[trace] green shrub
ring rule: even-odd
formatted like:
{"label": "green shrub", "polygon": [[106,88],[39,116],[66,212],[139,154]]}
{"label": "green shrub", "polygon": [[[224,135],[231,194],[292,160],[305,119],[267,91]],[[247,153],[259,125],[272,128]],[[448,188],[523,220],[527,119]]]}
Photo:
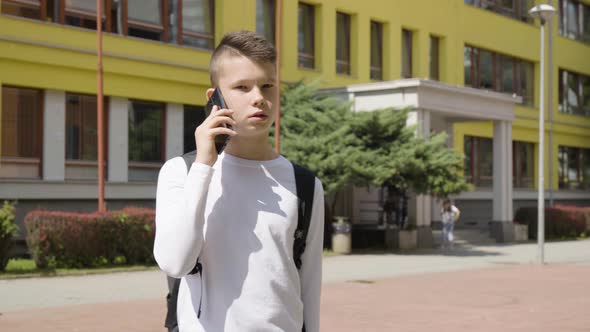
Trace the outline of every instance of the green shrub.
{"label": "green shrub", "polygon": [[76,213],[49,211],[32,211],[25,217],[25,223],[27,230],[27,243],[38,268],[71,268],[92,267],[108,264],[119,264],[123,262],[130,264],[150,264],[154,262],[152,251],[155,232],[155,214],[152,209],[134,208],[126,208],[120,211],[114,211],[103,213]]}
{"label": "green shrub", "polygon": [[18,227],[15,223],[15,203],[13,202],[4,201],[2,208],[0,211],[0,271],[3,271],[8,263],[10,251],[14,244],[13,238],[18,232]]}
{"label": "green shrub", "polygon": [[[560,206],[546,208],[544,213],[545,225],[545,239],[555,239],[574,238],[585,235],[586,227],[585,215],[579,210]],[[537,239],[538,232],[537,227],[538,211],[536,207],[523,207],[518,209],[515,215],[514,222],[522,224],[528,225],[529,239]]]}

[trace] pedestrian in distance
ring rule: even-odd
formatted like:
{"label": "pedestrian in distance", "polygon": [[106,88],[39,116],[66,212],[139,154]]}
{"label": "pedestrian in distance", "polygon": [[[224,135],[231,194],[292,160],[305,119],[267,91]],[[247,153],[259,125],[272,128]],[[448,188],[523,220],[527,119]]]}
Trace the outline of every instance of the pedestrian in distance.
{"label": "pedestrian in distance", "polygon": [[[216,94],[225,102],[213,106],[210,114],[195,131],[196,151],[168,160],[161,169],[158,179],[156,205],[156,229],[154,256],[160,268],[175,281],[176,292],[171,291],[166,327],[184,332],[201,331],[298,331],[319,332],[324,218],[324,196],[322,184],[312,173],[288,160],[275,151],[269,141],[269,132],[277,114],[276,50],[271,43],[253,32],[241,31],[226,34],[212,54],[209,68],[212,87],[207,90],[207,100]],[[221,145],[217,144],[220,137],[226,137]]]}
{"label": "pedestrian in distance", "polygon": [[460,215],[460,210],[456,206],[451,203],[450,199],[444,198],[442,205],[441,213],[442,221],[442,249],[453,249],[454,237],[454,228],[457,221]]}

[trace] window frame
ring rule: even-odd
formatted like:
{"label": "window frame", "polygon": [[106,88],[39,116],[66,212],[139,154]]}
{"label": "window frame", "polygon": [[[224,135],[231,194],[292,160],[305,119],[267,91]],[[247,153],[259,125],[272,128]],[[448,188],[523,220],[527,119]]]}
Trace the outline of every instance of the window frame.
{"label": "window frame", "polygon": [[[128,0],[122,0],[122,5],[121,16],[123,35],[134,38],[138,38],[144,40],[160,41],[166,43],[170,42],[169,5],[169,0],[158,0],[161,6],[160,21],[160,25],[158,25],[151,23],[136,21],[129,18],[129,13]],[[129,36],[129,27],[138,28],[157,33],[161,33],[161,40],[156,40],[133,36]],[[183,0],[179,0],[179,5]],[[181,17],[179,21],[183,21]],[[110,14],[110,7],[109,12]]]}
{"label": "window frame", "polygon": [[[559,0],[558,5],[558,12],[559,26],[558,31],[560,36],[585,43],[590,44],[590,34],[586,35],[584,29],[584,9],[590,11],[590,4],[575,0]],[[575,25],[576,31],[573,32],[569,30],[569,23],[568,6],[570,3],[575,8],[576,26]]]}
{"label": "window frame", "polygon": [[213,46],[205,50],[213,50],[215,46],[214,47],[215,39],[215,27],[216,23],[215,16],[215,0],[202,0],[204,1],[208,1],[210,6],[209,14],[211,18],[211,34],[192,32],[193,31],[184,30],[183,25],[183,17],[182,12],[183,4],[183,0],[177,0],[177,18],[178,32],[176,41],[178,45],[182,45],[199,49],[205,49],[198,47],[191,45],[185,45],[183,42],[183,38],[185,35],[189,37],[203,39],[213,41],[209,44]]}
{"label": "window frame", "polygon": [[[441,38],[437,36],[430,35],[429,56],[429,79],[437,81],[440,81],[440,46]],[[433,41],[436,41],[436,55],[433,54]],[[433,75],[433,67],[437,68],[435,69],[436,75]],[[432,61],[434,57],[435,61]]]}
{"label": "window frame", "polygon": [[[383,80],[383,57],[384,53],[383,51],[384,41],[383,37],[384,23],[372,20],[370,22],[370,59],[370,79],[373,80],[379,81]],[[379,62],[378,66],[374,66],[372,54],[375,50],[379,55]],[[377,33],[377,45],[373,45],[373,29],[375,26]]]}
{"label": "window frame", "polygon": [[[89,29],[84,27],[80,26],[71,25],[66,23],[66,16],[70,16],[75,17],[86,20],[94,21],[97,26],[96,17],[96,12],[88,12],[81,10],[67,10],[66,5],[66,0],[58,0],[58,6],[59,16],[58,14],[59,23],[66,26],[71,26],[83,29]],[[108,32],[112,32],[112,14],[112,1],[103,0],[103,5],[102,9],[104,13],[102,14],[104,22],[102,24],[103,31]]]}
{"label": "window frame", "polygon": [[[37,9],[38,8],[40,12],[39,18],[34,18],[42,21],[46,21],[47,17],[47,0],[38,0],[38,2],[33,0],[2,0],[2,5],[8,3],[22,7]],[[4,15],[8,15],[13,16],[15,15],[6,14],[2,13]],[[14,16],[19,17],[28,18],[22,16]]]}
{"label": "window frame", "polygon": [[[303,2],[298,2],[298,12],[301,6],[307,9],[307,14],[310,14],[311,27],[310,30],[311,32],[309,38],[311,38],[311,53],[301,53],[298,44],[298,68],[303,69],[314,69],[317,67],[315,53],[316,55],[316,40],[315,36],[316,30],[316,10],[315,5]],[[310,60],[313,65],[310,67],[303,65],[301,59],[305,59]],[[300,32],[301,25],[300,27],[298,23],[298,35]]]}
{"label": "window frame", "polygon": [[[45,110],[44,109],[44,103],[45,95],[43,90],[34,88],[10,85],[0,85],[0,94],[3,94],[3,89],[6,88],[30,90],[34,90],[38,93],[37,102],[39,115],[39,124],[37,142],[37,146],[39,146],[39,158],[23,157],[8,157],[0,155],[0,165],[6,162],[16,164],[37,164],[38,170],[37,179],[43,179],[43,164],[44,160],[43,149],[44,119]],[[1,130],[1,123],[0,128]]]}
{"label": "window frame", "polygon": [[[402,27],[402,45],[401,49],[402,53],[401,62],[402,60],[401,71],[401,78],[412,78],[413,76],[413,31]],[[408,67],[406,71],[404,67],[405,62],[404,59],[404,55],[408,61]]]}
{"label": "window frame", "polygon": [[[351,68],[351,23],[352,19],[351,15],[346,13],[336,11],[336,60],[335,58],[336,65],[336,72],[337,74],[350,76],[352,71]],[[339,59],[338,44],[338,17],[343,18],[345,35],[344,38],[345,42],[345,53],[348,59]],[[339,68],[343,68],[345,70],[339,70]]]}
{"label": "window frame", "polygon": [[[492,168],[492,173],[488,176],[482,176],[482,155],[483,157],[482,148],[482,141],[485,140],[491,141],[493,147],[493,145],[493,139],[486,137],[475,136],[469,135],[464,135],[464,143],[463,145],[465,149],[465,143],[468,139],[470,142],[471,151],[469,151],[471,164],[470,165],[471,174],[465,174],[466,177],[470,176],[470,183],[474,185],[474,187],[484,188],[488,188],[491,186],[480,184],[483,182],[489,182],[493,181],[493,165]],[[492,166],[493,164],[493,148],[492,149],[491,153],[492,157]],[[463,152],[467,155],[467,150]]]}
{"label": "window frame", "polygon": [[[584,93],[584,80],[590,82],[590,76],[559,68],[558,75],[559,79],[558,96],[559,113],[585,117],[590,117],[590,99],[590,95],[586,96]],[[575,77],[576,85],[576,92],[579,97],[579,105],[575,107],[569,104],[566,94],[569,89],[569,76]],[[586,106],[587,103],[589,106]]]}

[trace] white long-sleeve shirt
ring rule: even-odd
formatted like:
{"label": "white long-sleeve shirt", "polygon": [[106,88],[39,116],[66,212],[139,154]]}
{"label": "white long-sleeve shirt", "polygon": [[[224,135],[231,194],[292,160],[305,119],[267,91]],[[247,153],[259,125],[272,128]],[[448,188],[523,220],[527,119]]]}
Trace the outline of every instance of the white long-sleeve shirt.
{"label": "white long-sleeve shirt", "polygon": [[[179,157],[167,161],[159,173],[156,203],[156,229],[154,255],[161,269],[172,277],[182,277],[177,304],[177,315],[180,331],[301,331],[304,321],[307,332],[319,332],[319,315],[322,263],[324,210],[323,187],[317,178],[315,184],[314,201],[306,248],[302,256],[302,267],[298,272],[293,260],[294,233],[298,218],[296,185],[292,164],[283,157],[268,161],[245,160],[222,152],[213,167],[194,162],[188,171],[183,159]],[[198,275],[187,275],[194,267],[198,256],[203,266],[203,279]],[[201,317],[197,318],[202,288]]]}

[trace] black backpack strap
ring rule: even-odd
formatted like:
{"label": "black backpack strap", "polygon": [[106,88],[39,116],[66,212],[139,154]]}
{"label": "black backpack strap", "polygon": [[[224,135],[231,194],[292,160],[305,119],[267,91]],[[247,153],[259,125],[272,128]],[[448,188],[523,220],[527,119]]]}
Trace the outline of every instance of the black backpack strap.
{"label": "black backpack strap", "polygon": [[[292,163],[294,170],[298,202],[298,221],[296,230],[294,234],[293,256],[295,264],[298,270],[301,268],[302,262],[301,256],[305,250],[309,228],[311,221],[311,217],[313,202],[315,187],[315,175],[309,170],[299,165]],[[301,331],[306,332],[305,323]]]}
{"label": "black backpack strap", "polygon": [[302,264],[301,257],[305,250],[308,231],[311,220],[311,216],[315,185],[315,175],[307,169],[294,163],[292,163],[294,169],[298,202],[298,221],[296,230],[294,235],[295,239],[294,240],[293,255],[295,264],[298,270],[300,269]]}
{"label": "black backpack strap", "polygon": [[165,321],[165,327],[170,331],[174,331],[174,328],[178,326],[176,312],[177,314],[177,304],[180,281],[182,280],[176,278],[168,277],[168,278],[173,280],[171,289],[169,289],[169,293],[167,296],[167,313]]}

